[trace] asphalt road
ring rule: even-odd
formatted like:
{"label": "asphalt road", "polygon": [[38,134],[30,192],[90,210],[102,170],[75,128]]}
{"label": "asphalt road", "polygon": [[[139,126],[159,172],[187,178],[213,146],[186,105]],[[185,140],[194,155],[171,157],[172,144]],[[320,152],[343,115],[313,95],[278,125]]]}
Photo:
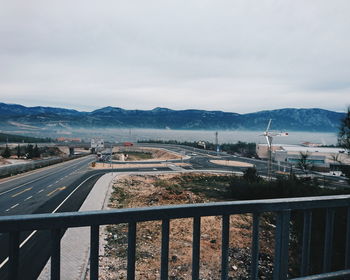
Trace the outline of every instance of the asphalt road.
{"label": "asphalt road", "polygon": [[75,181],[88,171],[88,166],[94,159],[93,155],[81,158],[77,159],[34,171],[11,179],[5,179],[0,182],[0,215],[14,215],[35,213],[38,208],[45,202],[49,201],[63,191],[67,194]]}
{"label": "asphalt road", "polygon": [[[218,170],[224,170],[234,172],[243,172],[247,167],[238,167],[219,165],[211,163],[210,160],[224,160],[245,162],[254,165],[259,175],[267,177],[268,176],[267,161],[263,160],[243,157],[232,155],[222,152],[208,151],[206,150],[178,145],[160,144],[142,144],[139,145],[153,147],[161,147],[181,154],[185,159],[187,155],[191,158],[182,160],[191,164],[191,167],[186,169],[195,169]],[[349,188],[350,186],[343,177],[337,176],[325,175],[315,172],[308,171],[307,174],[312,176],[318,180],[320,184],[330,188],[338,189],[341,188]],[[279,171],[288,173],[292,170],[294,174],[301,175],[305,175],[305,172],[297,168],[293,167],[286,163],[282,163],[279,165],[273,162],[272,166],[273,172]]]}

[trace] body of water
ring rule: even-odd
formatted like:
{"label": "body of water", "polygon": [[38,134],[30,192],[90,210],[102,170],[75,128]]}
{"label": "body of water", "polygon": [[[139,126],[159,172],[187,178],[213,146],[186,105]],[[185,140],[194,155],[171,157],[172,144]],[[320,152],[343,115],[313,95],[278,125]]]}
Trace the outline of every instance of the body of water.
{"label": "body of water", "polygon": [[[87,132],[85,130],[84,137],[100,137],[106,140],[116,142],[123,142],[128,141],[135,142],[139,140],[163,140],[192,141],[197,141],[201,140],[215,143],[215,131],[181,130],[145,129],[101,129]],[[331,145],[337,143],[337,133],[298,132],[289,132],[289,135],[284,137],[274,137],[273,143],[277,144],[299,144],[305,142],[320,143],[324,145]],[[219,143],[235,143],[239,141],[261,143],[266,143],[265,137],[261,135],[264,132],[254,131],[241,131],[235,130],[233,131],[218,131],[218,139]]]}

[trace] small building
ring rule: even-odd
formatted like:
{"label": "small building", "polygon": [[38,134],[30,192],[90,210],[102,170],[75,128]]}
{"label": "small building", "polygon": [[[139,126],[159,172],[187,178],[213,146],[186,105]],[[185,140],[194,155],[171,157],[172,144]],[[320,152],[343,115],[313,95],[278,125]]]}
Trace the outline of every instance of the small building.
{"label": "small building", "polygon": [[[343,148],[329,147],[323,147],[312,145],[297,145],[277,144],[273,144],[271,148],[271,156],[273,161],[278,162],[286,162],[295,165],[297,164],[300,158],[300,154],[303,153],[308,155],[307,161],[312,166],[330,169],[331,165],[338,164],[350,164],[350,157]],[[268,148],[267,144],[258,144],[256,150],[258,156],[262,159],[268,159]]]}
{"label": "small building", "polygon": [[91,141],[91,146],[90,144],[91,149],[92,149],[96,151],[101,150],[99,149],[104,149],[104,140],[102,139],[98,139],[92,138]]}

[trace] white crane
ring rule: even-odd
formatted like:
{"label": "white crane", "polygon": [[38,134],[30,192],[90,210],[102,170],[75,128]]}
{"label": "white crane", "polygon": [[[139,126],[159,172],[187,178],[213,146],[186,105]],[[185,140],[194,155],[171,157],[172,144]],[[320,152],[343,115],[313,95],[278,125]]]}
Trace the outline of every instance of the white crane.
{"label": "white crane", "polygon": [[280,136],[288,136],[288,133],[286,132],[273,132],[269,130],[270,128],[272,119],[270,119],[268,123],[268,125],[264,133],[263,132],[263,136],[265,136],[267,142],[268,148],[268,178],[271,178],[272,160],[272,145],[273,137]]}

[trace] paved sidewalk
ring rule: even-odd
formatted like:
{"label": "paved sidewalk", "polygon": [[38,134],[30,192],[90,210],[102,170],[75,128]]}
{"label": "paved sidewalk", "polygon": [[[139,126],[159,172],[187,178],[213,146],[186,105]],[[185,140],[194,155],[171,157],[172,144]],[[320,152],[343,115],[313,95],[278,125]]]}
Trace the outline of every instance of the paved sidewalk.
{"label": "paved sidewalk", "polygon": [[[72,228],[67,230],[61,241],[61,279],[70,280],[81,280],[85,275],[88,263],[90,244],[90,230],[88,226],[83,228]],[[117,173],[107,173],[98,180],[81,207],[79,211],[86,211],[99,210],[103,209],[104,204],[112,182]],[[50,260],[49,260],[40,275],[38,279],[43,280],[50,279]]]}

